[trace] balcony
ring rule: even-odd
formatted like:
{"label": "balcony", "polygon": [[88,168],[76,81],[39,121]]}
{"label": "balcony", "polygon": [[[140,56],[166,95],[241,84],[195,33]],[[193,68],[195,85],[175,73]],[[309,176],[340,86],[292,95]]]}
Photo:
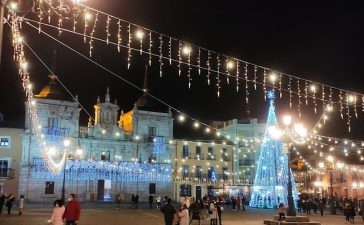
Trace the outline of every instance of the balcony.
{"label": "balcony", "polygon": [[223,161],[231,161],[231,157],[229,156],[222,155],[222,157],[221,157]]}
{"label": "balcony", "polygon": [[15,169],[0,169],[0,179],[14,179],[15,175]]}
{"label": "balcony", "polygon": [[208,160],[216,160],[216,155],[214,154],[208,154],[207,159]]}
{"label": "balcony", "polygon": [[251,166],[255,164],[254,162],[256,162],[254,160],[244,159],[243,160],[239,160],[239,166]]}
{"label": "balcony", "polygon": [[[208,174],[200,173],[183,173],[182,176],[184,178],[189,178],[196,179],[194,178],[201,179],[209,179]],[[230,176],[221,174],[216,174],[216,178],[219,180],[221,179],[228,180]]]}

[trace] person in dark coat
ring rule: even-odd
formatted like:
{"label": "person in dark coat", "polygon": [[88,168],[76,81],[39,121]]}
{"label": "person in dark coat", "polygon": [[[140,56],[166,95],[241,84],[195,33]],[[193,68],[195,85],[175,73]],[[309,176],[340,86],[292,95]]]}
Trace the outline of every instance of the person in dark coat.
{"label": "person in dark coat", "polygon": [[138,209],[139,197],[137,194],[135,197],[135,209]]}
{"label": "person in dark coat", "polygon": [[174,218],[174,216],[176,212],[175,208],[171,205],[171,200],[169,197],[166,204],[162,206],[161,211],[164,215],[165,223],[165,225],[172,225]]}
{"label": "person in dark coat", "polygon": [[352,200],[350,203],[350,208],[349,215],[350,223],[354,223],[354,218],[356,215],[356,211],[355,204]]}
{"label": "person in dark coat", "polygon": [[216,204],[217,213],[218,215],[219,225],[222,225],[222,216],[221,218],[222,212],[222,208],[223,206],[221,201],[218,201]]}
{"label": "person in dark coat", "polygon": [[133,193],[131,197],[131,202],[130,209],[135,208],[135,196]]}
{"label": "person in dark coat", "polygon": [[200,207],[200,203],[197,201],[191,205],[190,208],[191,213],[192,211],[192,215],[190,221],[189,225],[190,224],[191,224],[193,220],[197,220],[199,223],[199,225],[201,225]]}
{"label": "person in dark coat", "polygon": [[149,196],[149,200],[150,210],[152,208],[153,202],[153,195],[151,195]]}
{"label": "person in dark coat", "polygon": [[319,208],[321,216],[323,216],[324,209],[324,205],[323,200],[319,200]]}
{"label": "person in dark coat", "polygon": [[0,214],[2,214],[2,210],[5,203],[6,198],[4,194],[3,193],[0,197]]}
{"label": "person in dark coat", "polygon": [[13,194],[11,194],[6,198],[8,198],[5,206],[8,208],[8,215],[12,214],[11,213],[11,210],[14,202],[15,200],[15,198]]}

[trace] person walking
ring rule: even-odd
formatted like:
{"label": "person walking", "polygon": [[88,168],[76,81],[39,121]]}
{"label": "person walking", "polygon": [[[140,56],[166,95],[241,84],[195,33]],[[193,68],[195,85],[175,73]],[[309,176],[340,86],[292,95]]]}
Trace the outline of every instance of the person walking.
{"label": "person walking", "polygon": [[243,195],[241,201],[241,203],[243,211],[247,210],[245,209],[246,199],[245,195]]}
{"label": "person walking", "polygon": [[279,221],[285,221],[285,207],[283,203],[280,203],[278,211],[279,211]]}
{"label": "person walking", "polygon": [[178,219],[179,225],[189,225],[189,213],[188,209],[186,205],[183,205],[182,207],[177,214],[178,214]]}
{"label": "person walking", "polygon": [[198,198],[197,203],[199,210],[199,212],[201,220],[204,220],[204,207],[205,209],[204,203],[200,198],[199,200]]}
{"label": "person walking", "polygon": [[62,218],[65,211],[65,209],[63,201],[58,199],[54,202],[54,206],[51,218],[51,219],[47,221],[52,225],[64,225],[63,220]]}
{"label": "person walking", "polygon": [[345,201],[347,202],[344,202],[343,210],[344,212],[345,219],[345,223],[349,223],[350,217],[350,206],[349,202]]}
{"label": "person walking", "polygon": [[0,197],[0,214],[2,214],[2,210],[6,200],[6,198],[4,194],[3,193]]}
{"label": "person walking", "polygon": [[148,198],[149,202],[150,209],[152,209],[153,203],[153,195],[149,195],[149,200]]}
{"label": "person walking", "polygon": [[120,209],[121,198],[120,194],[117,194],[116,198],[117,208],[118,209]]}
{"label": "person walking", "polygon": [[172,199],[168,198],[166,204],[161,207],[161,211],[164,215],[165,225],[172,225],[174,219],[174,215],[176,212],[175,208],[171,205],[171,200]]}
{"label": "person walking", "polygon": [[355,204],[352,200],[350,203],[350,208],[349,217],[350,223],[354,223],[354,219],[356,215],[356,209]]}
{"label": "person walking", "polygon": [[191,225],[193,220],[197,220],[199,223],[199,225],[201,225],[200,207],[199,205],[200,205],[198,201],[194,203],[189,207],[191,208],[189,208],[192,213],[192,217],[191,217],[189,225],[190,223]]}
{"label": "person walking", "polygon": [[136,208],[135,207],[135,196],[133,193],[131,197],[131,202],[130,209]]}
{"label": "person walking", "polygon": [[213,201],[210,205],[210,225],[217,225],[218,214],[217,213],[217,209]]}
{"label": "person walking", "polygon": [[8,215],[11,215],[11,211],[13,204],[15,200],[15,198],[13,194],[11,194],[6,198],[8,198],[6,203],[5,205],[7,208]]}
{"label": "person walking", "polygon": [[236,202],[236,206],[238,211],[240,211],[241,206],[241,202],[240,197],[237,197]]}
{"label": "person walking", "polygon": [[20,195],[20,197],[18,201],[18,205],[19,215],[22,215],[22,211],[24,207],[24,195]]}
{"label": "person walking", "polygon": [[321,216],[323,216],[324,208],[324,204],[322,199],[320,200],[319,201],[319,208]]}
{"label": "person walking", "polygon": [[62,218],[65,223],[65,225],[77,225],[78,222],[80,218],[81,207],[80,203],[76,198],[75,194],[73,193],[68,196],[68,201],[65,208],[65,211]]}
{"label": "person walking", "polygon": [[217,211],[219,223],[219,225],[222,225],[222,217],[221,217],[223,209],[223,203],[222,201],[218,201],[216,204]]}
{"label": "person walking", "polygon": [[138,193],[135,197],[135,209],[138,209],[139,197]]}
{"label": "person walking", "polygon": [[158,210],[161,206],[161,196],[159,195],[157,195],[156,200]]}

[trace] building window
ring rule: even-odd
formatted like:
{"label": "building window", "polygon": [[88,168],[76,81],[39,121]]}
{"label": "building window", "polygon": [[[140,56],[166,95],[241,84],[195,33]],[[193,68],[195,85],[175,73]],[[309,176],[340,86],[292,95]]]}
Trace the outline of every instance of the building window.
{"label": "building window", "polygon": [[52,181],[46,181],[45,186],[45,194],[54,194],[54,182]]}
{"label": "building window", "polygon": [[191,185],[182,184],[181,186],[180,184],[180,197],[191,196]]}
{"label": "building window", "polygon": [[213,147],[208,147],[208,155],[207,159],[210,160],[215,160],[214,151]]}
{"label": "building window", "polygon": [[151,136],[157,136],[157,128],[155,127],[149,127],[148,130],[148,135]]}
{"label": "building window", "polygon": [[183,177],[189,177],[189,166],[187,165],[183,165],[182,169],[182,173]]}
{"label": "building window", "polygon": [[212,181],[216,181],[218,178],[216,173],[214,169],[214,167],[211,167],[208,171],[208,178]]}
{"label": "building window", "polygon": [[200,146],[196,146],[196,156],[201,157],[201,147]]}
{"label": "building window", "polygon": [[228,149],[224,148],[222,149],[222,153],[221,157],[223,161],[230,161],[230,159],[228,155],[227,150]]}
{"label": "building window", "polygon": [[48,118],[48,128],[58,128],[59,126],[59,119],[57,118]]}
{"label": "building window", "polygon": [[9,173],[8,175],[8,161],[6,160],[0,160],[0,177],[8,177]]}
{"label": "building window", "polygon": [[151,154],[148,161],[150,162],[148,163],[156,163],[156,155],[155,154]]}
{"label": "building window", "polygon": [[189,150],[188,145],[183,145],[182,158],[190,157],[189,156]]}
{"label": "building window", "polygon": [[202,178],[202,170],[201,172],[202,168],[201,166],[196,166],[195,173],[195,177],[198,178]]}
{"label": "building window", "polygon": [[101,160],[104,161],[110,161],[110,152],[108,151],[102,151],[101,154]]}
{"label": "building window", "polygon": [[222,170],[222,175],[224,180],[227,180],[228,178],[228,171],[227,167],[223,167]]}
{"label": "building window", "polygon": [[0,148],[10,148],[11,144],[11,140],[10,137],[0,137]]}

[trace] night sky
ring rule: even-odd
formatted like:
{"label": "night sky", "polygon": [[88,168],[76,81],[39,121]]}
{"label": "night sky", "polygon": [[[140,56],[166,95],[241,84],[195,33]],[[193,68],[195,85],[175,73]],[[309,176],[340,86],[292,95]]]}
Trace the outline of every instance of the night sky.
{"label": "night sky", "polygon": [[[318,3],[298,3],[294,1],[281,2],[273,1],[219,1],[219,5],[211,1],[173,0],[88,0],[86,4],[140,25],[183,40],[204,47],[254,63],[287,73],[348,90],[364,93],[364,5],[351,2],[343,2],[339,4],[329,1]],[[242,92],[236,94],[234,81],[230,86],[223,84],[221,97],[217,98],[215,85],[207,86],[204,71],[199,78],[196,71],[192,72],[193,79],[190,91],[185,73],[180,78],[176,69],[166,69],[163,78],[159,78],[159,65],[157,59],[153,59],[153,65],[149,70],[149,88],[151,93],[186,113],[200,120],[208,123],[212,120],[228,120],[234,118],[246,118],[246,107]],[[142,93],[129,85],[112,76],[61,46],[57,46],[57,56],[56,73],[72,93],[78,94],[82,104],[92,112],[97,96],[104,97],[107,85],[110,87],[112,99],[117,98],[120,107],[126,111],[130,110],[135,102]],[[12,55],[9,27],[5,26],[3,60],[0,72],[0,110],[9,119],[23,120],[25,99]],[[143,82],[145,57],[140,57],[137,53],[133,54],[131,70],[126,70],[126,53],[118,54],[114,47],[95,42],[94,59],[118,74],[141,87]],[[362,138],[363,128],[363,116],[353,120],[352,133],[348,134],[345,123],[336,111],[321,134],[343,137]],[[56,43],[34,31],[25,27],[24,31],[27,42],[46,62],[49,67],[52,63],[52,50]],[[30,66],[30,74],[37,91],[48,82],[48,72],[27,49]],[[263,122],[267,113],[267,105],[260,90],[254,94],[251,89],[250,117],[256,117]],[[64,34],[60,38],[86,55],[89,47],[83,44],[82,38],[75,36]],[[302,120],[311,127],[320,116],[314,114],[311,109],[305,109]],[[289,112],[289,106],[286,98],[277,102],[277,113]],[[175,126],[177,135],[186,136],[185,132],[179,132],[179,126]],[[86,124],[88,117],[82,112],[82,124]],[[186,134],[191,137],[199,132]],[[290,111],[297,116],[297,110]]]}

